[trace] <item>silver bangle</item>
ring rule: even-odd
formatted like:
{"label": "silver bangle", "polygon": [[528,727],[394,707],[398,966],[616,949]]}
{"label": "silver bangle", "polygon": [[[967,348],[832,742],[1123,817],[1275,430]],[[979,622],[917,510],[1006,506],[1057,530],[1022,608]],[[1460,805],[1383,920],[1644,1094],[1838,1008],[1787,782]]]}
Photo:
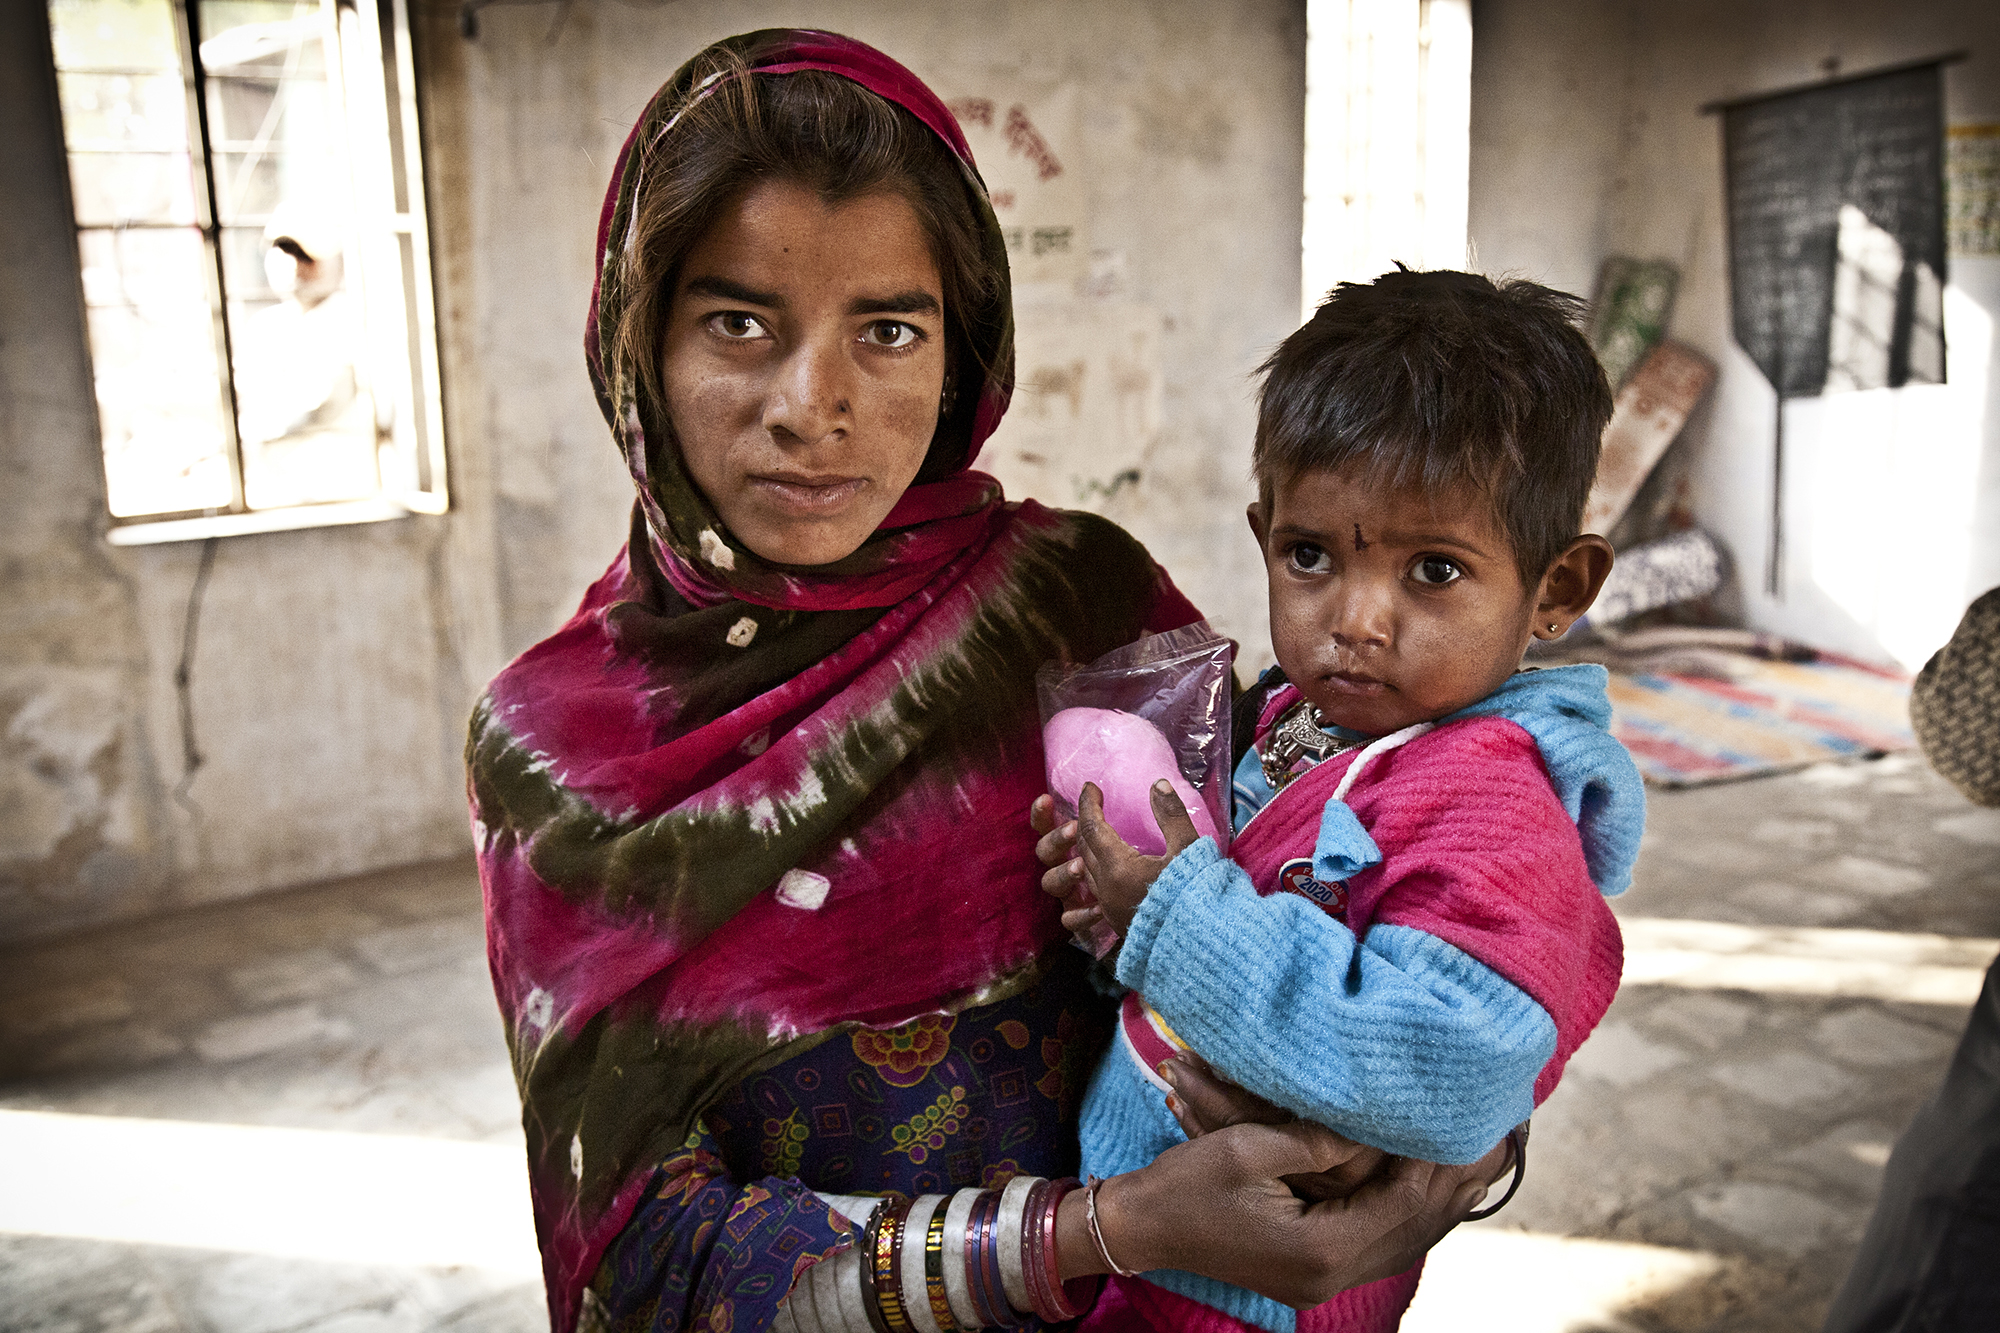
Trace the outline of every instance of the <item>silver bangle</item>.
{"label": "silver bangle", "polygon": [[1002,1191],[999,1214],[996,1220],[1002,1281],[1007,1301],[1017,1313],[1032,1314],[1035,1308],[1026,1283],[1023,1246],[1023,1221],[1028,1193],[1043,1178],[1028,1176],[1015,1176]]}
{"label": "silver bangle", "polygon": [[973,1306],[967,1274],[967,1222],[974,1205],[983,1192],[975,1188],[965,1188],[951,1196],[945,1215],[942,1273],[947,1299],[953,1315],[962,1329],[974,1329],[982,1325]]}
{"label": "silver bangle", "polygon": [[817,1197],[858,1227],[864,1227],[869,1219],[884,1201],[880,1196],[853,1196],[815,1192]]}
{"label": "silver bangle", "polygon": [[[875,1333],[867,1315],[863,1286],[871,1256],[862,1255],[857,1231],[856,1243],[807,1268],[780,1304],[772,1326],[772,1333]],[[828,1205],[862,1229],[883,1199],[858,1196],[820,1195]]]}
{"label": "silver bangle", "polygon": [[829,1280],[833,1288],[833,1303],[838,1310],[843,1333],[873,1333],[862,1292],[868,1261],[857,1243],[816,1266],[830,1269]]}

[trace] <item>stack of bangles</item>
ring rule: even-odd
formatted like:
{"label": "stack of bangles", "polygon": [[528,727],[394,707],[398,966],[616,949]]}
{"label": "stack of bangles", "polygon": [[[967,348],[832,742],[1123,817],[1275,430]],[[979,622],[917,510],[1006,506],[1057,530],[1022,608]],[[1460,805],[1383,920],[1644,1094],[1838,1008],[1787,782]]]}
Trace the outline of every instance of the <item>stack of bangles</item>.
{"label": "stack of bangles", "polygon": [[958,1333],[962,1330],[1022,1325],[1033,1317],[1050,1324],[1072,1321],[1091,1308],[1103,1279],[1097,1275],[1062,1283],[1057,1264],[1056,1217],[1062,1198],[1080,1188],[1088,1191],[1089,1234],[1110,1270],[1131,1275],[1110,1258],[1096,1219],[1096,1181],[1016,1177],[1000,1190],[963,1189],[952,1195],[924,1195],[913,1201],[823,1195],[832,1206],[861,1225],[858,1243],[807,1269],[782,1304],[774,1324],[775,1333]]}

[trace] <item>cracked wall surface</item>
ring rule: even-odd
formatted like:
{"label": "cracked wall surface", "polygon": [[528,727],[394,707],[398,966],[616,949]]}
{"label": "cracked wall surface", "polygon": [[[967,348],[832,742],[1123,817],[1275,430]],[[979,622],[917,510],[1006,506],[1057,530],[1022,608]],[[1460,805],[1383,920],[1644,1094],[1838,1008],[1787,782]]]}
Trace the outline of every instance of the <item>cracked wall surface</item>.
{"label": "cracked wall surface", "polygon": [[48,934],[462,851],[467,844],[460,769],[463,721],[475,689],[499,663],[492,552],[479,489],[470,485],[452,515],[376,525],[228,538],[220,541],[199,622],[189,699],[201,766],[188,778],[175,680],[200,544],[109,547],[77,264],[45,27],[35,4],[0,11],[0,195],[11,202],[0,225],[0,675],[0,941]]}

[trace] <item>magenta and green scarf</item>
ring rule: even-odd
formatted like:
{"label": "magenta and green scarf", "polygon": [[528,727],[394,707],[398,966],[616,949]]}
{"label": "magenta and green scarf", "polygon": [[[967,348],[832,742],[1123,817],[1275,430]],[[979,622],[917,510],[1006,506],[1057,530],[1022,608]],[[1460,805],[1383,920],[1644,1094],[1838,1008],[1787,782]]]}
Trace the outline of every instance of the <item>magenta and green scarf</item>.
{"label": "magenta and green scarf", "polygon": [[601,406],[638,486],[631,540],[564,627],[503,670],[475,710],[468,747],[470,795],[487,911],[490,960],[523,1101],[534,1205],[556,1333],[572,1328],[582,1290],[634,1207],[650,1169],[684,1144],[701,1113],[744,1078],[854,1027],[884,1028],[993,1001],[1029,984],[1064,934],[1039,881],[1026,807],[1044,785],[1032,676],[1044,660],[1088,661],[1140,634],[1186,624],[1198,616],[1132,538],[1104,520],[1003,501],[997,482],[967,467],[1007,407],[1013,364],[1004,243],[964,140],[948,110],[908,70],[860,43],[822,32],[768,31],[730,39],[756,78],[820,69],[847,77],[919,118],[958,155],[999,283],[997,304],[964,320],[988,378],[941,423],[925,473],[854,556],[822,569],[774,568],[734,540],[685,474],[671,428],[638,402],[632,368],[604,355],[625,299],[622,262],[639,176],[668,159],[675,114],[704,93],[686,66],[653,99],[622,151],[606,202],[586,351]]}

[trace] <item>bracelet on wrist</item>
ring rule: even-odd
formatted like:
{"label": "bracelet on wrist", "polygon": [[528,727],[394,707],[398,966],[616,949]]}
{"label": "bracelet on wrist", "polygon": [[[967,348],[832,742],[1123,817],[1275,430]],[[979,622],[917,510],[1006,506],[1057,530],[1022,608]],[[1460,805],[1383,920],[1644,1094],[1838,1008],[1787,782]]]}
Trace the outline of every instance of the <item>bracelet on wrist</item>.
{"label": "bracelet on wrist", "polygon": [[1084,1188],[1086,1225],[1100,1259],[1115,1272],[1130,1273],[1111,1258],[1095,1212],[1097,1182],[1016,1177],[1000,1190],[961,1189],[951,1196],[931,1194],[907,1201],[888,1197],[862,1217],[856,1244],[807,1269],[788,1295],[776,1333],[867,1333],[971,1333],[975,1329],[1016,1327],[1032,1317],[1051,1323],[1073,1321],[1091,1306],[1103,1280],[1095,1274],[1062,1282],[1057,1223],[1064,1198]]}
{"label": "bracelet on wrist", "polygon": [[894,1199],[886,1201],[879,1215],[881,1219],[873,1254],[871,1302],[888,1333],[912,1333],[912,1327],[906,1315],[901,1295],[900,1273],[904,1230],[910,1203]]}
{"label": "bracelet on wrist", "polygon": [[1057,1239],[1057,1217],[1062,1200],[1081,1185],[1074,1177],[1044,1182],[1037,1193],[1031,1193],[1027,1209],[1027,1229],[1024,1239],[1024,1265],[1029,1276],[1029,1290],[1036,1303],[1034,1312],[1047,1322],[1063,1322],[1077,1318],[1091,1305],[1103,1280],[1094,1274],[1065,1283],[1061,1280]]}
{"label": "bracelet on wrist", "polygon": [[1102,1231],[1098,1211],[1098,1195],[1104,1180],[1092,1176],[1083,1185],[1086,1201],[1086,1218],[1087,1230],[1099,1256],[1111,1272],[1121,1277],[1132,1277],[1137,1275],[1136,1271],[1127,1269],[1120,1265],[1111,1254]]}

